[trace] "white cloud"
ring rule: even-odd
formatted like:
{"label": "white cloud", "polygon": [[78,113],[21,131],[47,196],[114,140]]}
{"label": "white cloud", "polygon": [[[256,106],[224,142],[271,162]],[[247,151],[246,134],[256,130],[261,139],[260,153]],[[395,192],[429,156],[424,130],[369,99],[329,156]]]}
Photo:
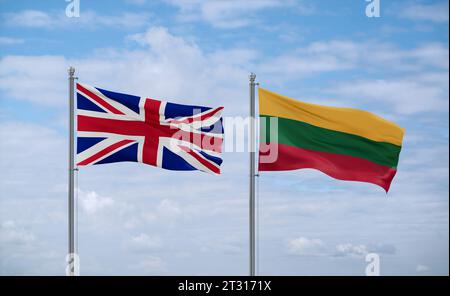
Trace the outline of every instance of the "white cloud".
{"label": "white cloud", "polygon": [[50,15],[45,12],[36,10],[25,10],[20,12],[5,14],[5,20],[6,24],[15,26],[34,27],[49,27],[56,23],[55,22]]}
{"label": "white cloud", "polygon": [[[333,40],[326,42],[315,42],[301,48],[280,55],[258,65],[257,72],[266,77],[274,77],[287,81],[295,81],[303,77],[307,78],[316,76],[323,73],[344,73],[350,70],[359,72],[358,76],[365,75],[373,77],[384,77],[380,79],[366,79],[356,78],[351,81],[337,82],[327,88],[322,86],[316,93],[332,97],[347,101],[355,107],[374,102],[381,103],[380,106],[400,114],[414,114],[422,112],[444,111],[448,105],[448,70],[449,58],[448,47],[441,43],[431,43],[423,44],[415,48],[402,49],[388,43],[361,42]],[[386,78],[386,68],[390,69],[389,77]]]}
{"label": "white cloud", "polygon": [[394,245],[390,244],[371,244],[367,245],[363,244],[341,243],[336,245],[334,250],[328,248],[326,243],[319,239],[312,239],[304,237],[299,237],[288,241],[288,252],[295,255],[323,256],[338,257],[362,257],[369,253],[387,254],[392,255],[396,253],[396,249]]}
{"label": "white cloud", "polygon": [[167,28],[163,27],[151,27],[144,33],[132,35],[128,39],[135,41],[144,46],[148,46],[156,53],[166,56],[173,57],[177,54],[181,54],[184,58],[199,59],[201,55],[201,51],[196,44],[188,42],[182,38],[170,34]]}
{"label": "white cloud", "polygon": [[393,255],[397,253],[397,247],[396,249],[395,245],[389,244],[383,244],[377,243],[379,244],[369,245],[368,248],[369,252],[374,253],[382,254],[386,254]]}
{"label": "white cloud", "polygon": [[[230,0],[212,0],[208,1],[196,0],[166,0],[166,2],[179,8],[180,12],[179,18],[184,21],[201,20],[219,28],[237,28],[247,26],[257,21],[256,13],[265,9],[272,9],[287,6],[292,6],[294,2],[287,0],[254,0],[250,1]],[[310,10],[309,5],[308,8],[308,13]],[[298,2],[297,6],[301,6]]]}
{"label": "white cloud", "polygon": [[334,252],[333,256],[340,257],[348,257],[346,256],[355,257],[361,257],[367,255],[368,253],[387,254],[392,255],[396,253],[396,249],[394,245],[388,244],[379,244],[369,245],[361,244],[343,243],[336,245],[335,254]]}
{"label": "white cloud", "polygon": [[35,236],[27,231],[19,227],[14,221],[8,220],[0,224],[0,244],[26,245],[34,241],[35,241]]}
{"label": "white cloud", "polygon": [[86,212],[88,214],[94,214],[103,209],[111,206],[114,205],[114,201],[110,198],[101,196],[94,191],[88,191],[78,190],[78,194],[77,197],[82,210]]}
{"label": "white cloud", "polygon": [[[6,220],[0,224],[0,275],[34,275],[55,274],[62,275],[64,272],[63,268],[64,264],[64,251],[60,252],[59,248],[60,244],[57,240],[53,240],[47,243],[46,239],[41,239],[42,232],[38,231],[40,222],[33,220],[36,216],[42,214],[41,209],[35,205],[43,200],[35,200],[33,204],[33,211],[25,219],[15,220]],[[58,233],[58,228],[51,227],[54,225],[45,223],[45,229],[52,228],[52,231]],[[21,213],[15,213],[9,216],[19,217]],[[2,199],[2,207],[6,206],[4,198]],[[21,207],[19,211],[23,211],[25,207]],[[50,210],[48,206],[45,210]]]}
{"label": "white cloud", "polygon": [[125,28],[137,28],[149,24],[150,16],[148,13],[136,13],[124,12],[118,15],[101,15],[93,11],[81,11],[79,17],[70,18],[66,16],[64,10],[52,12],[48,12],[36,10],[25,10],[16,12],[3,14],[3,21],[5,25],[13,27],[23,27],[38,28],[55,29],[84,28],[88,28],[92,29],[102,27]]}
{"label": "white cloud", "polygon": [[[27,123],[12,121],[4,121],[0,126],[0,158],[2,176],[0,179],[0,185],[3,193],[12,191],[20,197],[30,195],[35,198],[45,196],[51,187],[62,182],[66,183],[66,175],[62,175],[58,172],[58,168],[62,168],[66,165],[58,160],[64,157],[66,151],[56,147],[65,147],[66,142],[54,129],[38,124]],[[48,169],[46,174],[38,174],[36,170]]]}
{"label": "white cloud", "polygon": [[372,72],[377,71],[384,72],[387,66],[392,72],[420,72],[435,68],[439,70],[448,70],[449,59],[448,46],[440,43],[430,43],[421,45],[415,48],[405,50],[388,43],[358,42],[346,40],[333,40],[324,42],[314,42],[308,45],[272,58],[261,64],[258,68],[260,72],[269,76],[277,75],[285,78],[296,79],[300,76],[311,76],[322,73],[361,69]]}
{"label": "white cloud", "polygon": [[301,56],[285,54],[269,61],[268,63],[261,66],[261,71],[270,75],[275,75],[279,74],[286,76],[296,77],[298,75],[313,75],[325,72],[332,72],[340,70],[350,69],[352,66],[348,61],[340,60],[332,55],[316,55],[312,60],[305,56]]}
{"label": "white cloud", "polygon": [[238,254],[242,253],[243,249],[241,245],[241,238],[234,235],[229,236],[221,237],[212,241],[201,242],[202,245],[201,250],[204,252],[224,253],[227,254]]}
{"label": "white cloud", "polygon": [[147,1],[145,0],[126,0],[127,3],[138,5],[142,5],[146,4]]}
{"label": "white cloud", "polygon": [[[35,221],[36,216],[42,215],[43,210],[35,203],[42,203],[42,200],[35,200],[33,204],[33,211],[28,214],[25,219],[18,217],[22,216],[17,212],[11,215],[18,220],[6,220],[0,224],[0,275],[33,275],[54,274],[63,275],[65,250],[61,251],[61,245],[59,241],[52,239],[49,242],[49,236],[39,227],[42,226],[47,230],[51,227],[53,234],[58,233],[58,227],[56,227],[47,220],[42,224],[43,221]],[[22,206],[19,211],[26,211],[27,206],[22,203],[17,204]],[[55,202],[47,204],[46,210],[50,211]],[[2,207],[6,206],[4,198],[2,200]]]}
{"label": "white cloud", "polygon": [[444,46],[443,44],[437,43],[428,43],[430,44],[425,44],[419,47],[408,52],[403,52],[408,57],[417,59],[418,63],[425,66],[430,66],[446,70],[450,69],[449,68],[449,51],[448,47]]}
{"label": "white cloud", "polygon": [[448,109],[448,84],[449,78],[448,73],[428,73],[421,75],[400,79],[359,80],[348,83],[342,83],[332,88],[330,92],[346,97],[356,98],[370,102],[379,102],[384,103],[386,107],[391,106],[397,113],[404,114],[413,114],[421,112],[436,112],[443,111]]}
{"label": "white cloud", "polygon": [[8,37],[0,36],[0,45],[8,45],[21,44],[25,42],[25,40],[24,39]]}
{"label": "white cloud", "polygon": [[321,73],[328,72],[332,72],[346,70],[353,68],[362,60],[362,55],[364,51],[364,47],[360,44],[350,41],[342,41],[335,40],[327,42],[315,42],[303,47],[280,55],[268,60],[260,66],[260,71],[267,75],[274,75],[295,78],[299,76],[310,76]]}
{"label": "white cloud", "polygon": [[[165,221],[170,224],[169,222],[173,223],[177,219],[183,214],[183,211],[178,203],[168,198],[164,198],[156,205],[155,210],[146,212],[142,214],[142,218],[146,221]],[[132,222],[137,218],[135,217],[129,222],[135,224],[137,221]]]}
{"label": "white cloud", "polygon": [[345,243],[347,244],[338,244],[336,247],[336,256],[354,256],[358,257],[360,256],[364,256],[368,253],[367,246],[361,244],[359,245],[354,245],[350,243]]}
{"label": "white cloud", "polygon": [[418,266],[417,264],[416,271],[417,272],[419,272],[420,273],[429,271],[429,267],[425,265],[419,264]]}
{"label": "white cloud", "polygon": [[325,249],[325,244],[319,239],[311,239],[304,237],[301,237],[290,240],[288,243],[288,249],[289,253],[297,255],[320,255],[324,254]]}
{"label": "white cloud", "polygon": [[162,246],[162,242],[160,238],[158,237],[151,237],[148,235],[144,233],[140,233],[139,235],[131,237],[130,244],[129,244],[132,248],[140,250],[148,250],[157,249],[161,247]]}
{"label": "white cloud", "polygon": [[163,199],[159,204],[157,207],[157,211],[158,215],[167,218],[175,217],[181,214],[181,210],[178,205],[174,202],[168,199]]}
{"label": "white cloud", "polygon": [[[227,51],[221,50],[208,54],[199,49],[197,45],[182,38],[170,34],[166,28],[160,27],[152,27],[146,33],[130,36],[129,39],[142,45],[141,49],[133,51],[118,51],[112,50],[104,52],[100,51],[91,57],[71,60],[58,56],[6,56],[0,60],[0,88],[11,98],[47,105],[63,106],[67,105],[67,68],[71,63],[77,70],[76,75],[83,81],[102,87],[138,95],[142,95],[169,100],[174,99],[180,99],[191,100],[191,103],[218,106],[227,102],[226,112],[233,112],[246,108],[241,103],[246,97],[248,66],[252,57],[249,51],[244,49]],[[25,80],[29,83],[23,84]],[[233,60],[228,59],[233,56]]]}
{"label": "white cloud", "polygon": [[166,266],[166,262],[161,258],[156,256],[147,256],[146,258],[142,260],[139,264],[135,265],[134,267],[139,269],[147,273],[159,273],[165,270]]}
{"label": "white cloud", "polygon": [[[171,34],[163,27],[152,27],[144,33],[129,36],[128,40],[140,44],[143,48],[132,51],[100,51],[90,58],[83,58],[71,61],[59,56],[6,56],[0,60],[0,88],[12,98],[50,105],[65,105],[67,101],[66,70],[69,64],[75,65],[81,80],[107,88],[109,84],[125,92],[165,99],[186,97],[186,93],[196,98],[196,102],[208,105],[223,105],[227,101],[226,112],[232,113],[243,110],[243,105],[238,103],[245,99],[247,76],[250,69],[256,69],[262,77],[277,77],[278,81],[297,79],[302,76],[308,76],[329,72],[338,72],[363,67],[369,71],[383,71],[388,64],[395,74],[408,70],[409,77],[372,80],[359,80],[348,83],[340,83],[328,89],[328,93],[349,98],[357,98],[366,102],[383,102],[389,110],[394,105],[394,111],[404,114],[442,110],[448,103],[448,73],[441,70],[448,70],[448,50],[443,44],[435,43],[426,44],[409,50],[402,50],[387,44],[376,45],[344,41],[316,42],[295,51],[255,64],[258,53],[253,50],[242,48],[223,49],[207,54],[200,49],[197,44]],[[371,57],[367,58],[367,52],[371,53]],[[24,79],[30,82],[23,84]]]}
{"label": "white cloud", "polygon": [[[10,98],[46,105],[67,105],[67,72],[68,62],[63,56],[7,56],[0,59],[0,89],[6,92]],[[27,84],[22,82],[27,80]]]}
{"label": "white cloud", "polygon": [[400,14],[401,17],[410,19],[415,20],[424,21],[428,21],[440,23],[449,22],[449,5],[448,1],[442,1],[438,3],[426,4],[415,4],[409,5],[403,8]]}
{"label": "white cloud", "polygon": [[[143,50],[119,52],[112,50],[99,53],[91,59],[81,59],[70,62],[63,58],[54,56],[34,57],[7,56],[0,61],[0,87],[12,97],[47,104],[65,104],[66,91],[65,87],[66,69],[69,63],[74,64],[84,72],[80,74],[83,80],[87,79],[130,89],[145,95],[173,97],[181,96],[188,90],[197,98],[225,97],[239,100],[243,95],[235,85],[239,80],[242,91],[245,87],[245,77],[258,55],[255,51],[243,48],[217,51],[207,55],[194,43],[170,34],[165,27],[153,27],[144,33],[132,35],[128,39],[141,45]],[[385,44],[362,43],[335,40],[327,42],[316,42],[290,53],[286,53],[272,59],[266,60],[255,67],[264,76],[275,76],[279,79],[294,79],[305,75],[309,76],[325,72],[337,72],[360,67],[382,70],[387,64],[391,68],[422,71],[428,67],[448,70],[448,51],[444,45],[437,43],[426,44],[407,51]],[[428,82],[426,76],[432,75],[425,71],[423,75],[402,80],[395,79],[370,81],[358,81],[358,83],[340,84],[332,90],[332,93],[350,97],[356,97],[366,100],[379,100],[396,105],[396,111],[405,114],[438,110],[446,106],[446,77],[441,72],[433,75],[442,77]],[[414,104],[405,104],[410,98],[411,94],[418,99]],[[29,80],[31,76],[33,83],[28,83],[24,86],[20,81]],[[48,89],[44,96],[40,89]],[[228,100],[228,106],[237,107]],[[366,57],[370,51],[370,58]]]}

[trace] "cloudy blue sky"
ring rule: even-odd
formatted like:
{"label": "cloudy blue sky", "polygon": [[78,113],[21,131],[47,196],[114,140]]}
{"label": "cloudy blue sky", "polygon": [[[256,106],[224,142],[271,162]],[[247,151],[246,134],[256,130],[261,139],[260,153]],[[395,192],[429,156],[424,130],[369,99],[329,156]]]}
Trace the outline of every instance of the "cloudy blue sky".
{"label": "cloudy blue sky", "polygon": [[[366,253],[376,252],[381,258],[381,275],[449,275],[449,108],[448,0],[381,1],[381,17],[369,19],[364,12],[368,3],[363,0],[320,1],[294,0],[209,1],[191,0],[154,0],[80,1],[80,18],[68,18],[65,13],[67,3],[63,0],[39,1],[0,0],[0,275],[64,275],[67,244],[67,67],[73,64],[81,81],[112,90],[167,99],[179,103],[225,106],[225,116],[248,116],[248,73],[254,71],[262,87],[312,103],[361,108],[379,114],[404,126],[406,132],[397,175],[388,194],[375,185],[337,181],[313,170],[260,174],[259,185],[258,273],[264,275],[364,275]],[[78,241],[82,275],[246,275],[248,271],[248,157],[246,153],[226,152],[220,178],[198,172],[171,172],[144,165],[125,163],[84,168],[79,172]]]}

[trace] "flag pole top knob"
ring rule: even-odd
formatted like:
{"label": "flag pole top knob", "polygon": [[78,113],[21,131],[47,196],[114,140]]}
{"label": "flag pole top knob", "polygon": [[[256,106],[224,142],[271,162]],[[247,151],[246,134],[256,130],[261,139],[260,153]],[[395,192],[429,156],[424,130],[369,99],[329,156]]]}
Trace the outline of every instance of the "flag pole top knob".
{"label": "flag pole top knob", "polygon": [[256,78],[256,74],[255,73],[251,73],[249,76],[250,81],[253,82],[254,82]]}
{"label": "flag pole top knob", "polygon": [[70,76],[74,76],[75,72],[75,68],[71,66],[71,67],[68,68],[68,72]]}

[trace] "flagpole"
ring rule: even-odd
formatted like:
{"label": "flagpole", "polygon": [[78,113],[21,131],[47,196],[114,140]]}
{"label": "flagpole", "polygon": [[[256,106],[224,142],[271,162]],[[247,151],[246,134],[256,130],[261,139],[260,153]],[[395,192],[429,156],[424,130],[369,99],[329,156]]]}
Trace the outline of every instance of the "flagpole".
{"label": "flagpole", "polygon": [[68,275],[73,276],[75,275],[75,260],[76,255],[75,244],[75,199],[74,195],[75,191],[74,183],[75,179],[74,172],[75,174],[74,159],[74,103],[75,81],[75,68],[71,66],[68,70],[69,78],[69,177],[68,200],[68,259]]}
{"label": "flagpole", "polygon": [[249,231],[250,239],[249,237],[250,257],[250,265],[249,270],[250,276],[255,276],[255,212],[255,177],[256,173],[255,154],[255,115],[256,111],[255,100],[255,83],[256,75],[252,72],[249,77],[250,83],[249,82],[250,90],[250,145],[250,175],[249,202]]}

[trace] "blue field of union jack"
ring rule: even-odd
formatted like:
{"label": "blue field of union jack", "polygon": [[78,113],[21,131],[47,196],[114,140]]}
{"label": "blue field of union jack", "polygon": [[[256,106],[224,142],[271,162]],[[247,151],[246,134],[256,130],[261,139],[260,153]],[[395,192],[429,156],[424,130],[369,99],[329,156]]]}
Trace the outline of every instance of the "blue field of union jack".
{"label": "blue field of union jack", "polygon": [[223,107],[214,108],[176,104],[149,98],[113,92],[83,84],[77,82],[77,166],[84,166],[120,162],[139,162],[170,170],[198,170],[210,173],[220,174],[221,156],[223,137],[223,124],[221,114]]}

